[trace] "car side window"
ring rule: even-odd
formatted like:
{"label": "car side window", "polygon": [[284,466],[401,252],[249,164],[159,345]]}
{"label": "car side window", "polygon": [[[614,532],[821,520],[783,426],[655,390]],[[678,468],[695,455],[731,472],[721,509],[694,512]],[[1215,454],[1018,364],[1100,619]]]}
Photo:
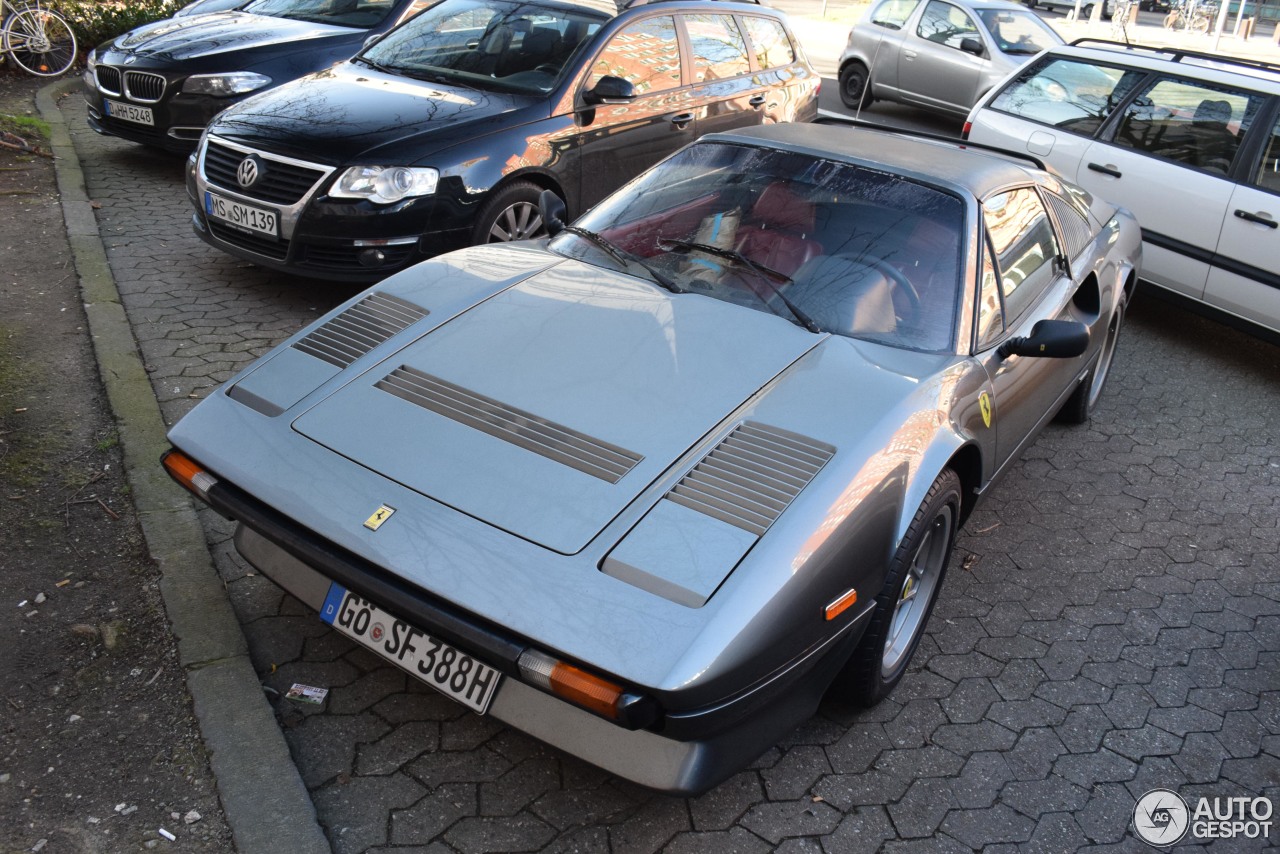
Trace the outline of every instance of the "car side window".
{"label": "car side window", "polygon": [[693,60],[693,82],[698,83],[711,80],[730,78],[750,73],[750,64],[745,40],[733,17],[725,15],[690,14],[684,16]]}
{"label": "car side window", "polygon": [[965,38],[981,38],[977,25],[965,11],[949,3],[938,0],[929,0],[917,28],[917,35],[924,39],[958,49]]}
{"label": "car side window", "polygon": [[990,243],[984,238],[978,310],[977,315],[978,321],[976,351],[982,351],[987,349],[998,341],[1004,330],[1002,301]]}
{"label": "car side window", "polygon": [[742,18],[754,49],[758,66],[762,69],[774,68],[789,65],[796,61],[794,49],[782,24],[774,19],[751,16]]}
{"label": "car side window", "polygon": [[1270,128],[1269,135],[1264,143],[1263,158],[1252,182],[1261,189],[1280,194],[1280,118]]}
{"label": "car side window", "polygon": [[1130,70],[1074,59],[1046,58],[1021,71],[991,102],[992,109],[1087,136],[1094,135],[1117,106],[1144,76],[1145,72]]}
{"label": "car side window", "polygon": [[1224,175],[1228,172],[1250,123],[1263,101],[1262,97],[1203,82],[1163,77],[1143,89],[1125,109],[1112,140],[1114,144],[1211,172]]}
{"label": "car side window", "polygon": [[597,57],[587,83],[588,88],[594,86],[602,76],[611,75],[631,82],[637,95],[677,88],[681,85],[682,76],[679,44],[674,18],[670,16],[657,16],[638,21],[619,31]]}
{"label": "car side window", "polygon": [[1007,320],[1013,322],[1036,300],[1055,279],[1056,260],[1060,255],[1048,214],[1037,192],[1027,186],[987,198],[984,202],[984,218],[996,260],[996,267]]}
{"label": "car side window", "polygon": [[919,4],[919,0],[885,0],[873,10],[869,19],[871,23],[891,29],[901,29]]}

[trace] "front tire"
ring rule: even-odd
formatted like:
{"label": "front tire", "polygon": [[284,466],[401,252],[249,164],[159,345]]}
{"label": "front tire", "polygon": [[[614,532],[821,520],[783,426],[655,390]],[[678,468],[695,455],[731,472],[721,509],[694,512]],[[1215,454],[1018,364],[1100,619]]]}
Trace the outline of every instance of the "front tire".
{"label": "front tire", "polygon": [[870,624],[838,679],[838,692],[844,699],[868,708],[886,698],[903,677],[920,641],[942,585],[956,537],[961,506],[961,481],[954,471],[946,469],[936,479],[914,517],[892,560],[884,587],[876,599]]}
{"label": "front tire", "polygon": [[1060,421],[1071,424],[1082,424],[1087,422],[1095,410],[1109,376],[1123,320],[1124,304],[1120,303],[1109,321],[1106,337],[1096,362],[1060,410],[1058,416]]}
{"label": "front tire", "polygon": [[845,106],[852,109],[864,109],[870,106],[872,101],[868,69],[861,62],[853,61],[842,68],[839,75],[839,82],[841,99]]}
{"label": "front tire", "polygon": [[504,242],[545,237],[548,233],[539,209],[539,198],[543,188],[527,181],[517,181],[498,190],[481,208],[474,227],[472,240],[473,244]]}

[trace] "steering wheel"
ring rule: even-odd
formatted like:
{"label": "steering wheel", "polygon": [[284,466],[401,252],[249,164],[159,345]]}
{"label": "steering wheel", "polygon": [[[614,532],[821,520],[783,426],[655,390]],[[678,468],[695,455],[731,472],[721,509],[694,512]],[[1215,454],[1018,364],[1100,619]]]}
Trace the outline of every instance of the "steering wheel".
{"label": "steering wheel", "polygon": [[533,69],[534,71],[554,75],[558,74],[560,70],[560,67],[551,63],[545,63],[537,66]]}
{"label": "steering wheel", "polygon": [[884,275],[895,286],[894,291],[903,293],[907,300],[909,308],[912,314],[918,313],[921,308],[921,299],[919,293],[907,277],[898,269],[882,259],[872,259],[862,258],[859,262],[874,269]]}

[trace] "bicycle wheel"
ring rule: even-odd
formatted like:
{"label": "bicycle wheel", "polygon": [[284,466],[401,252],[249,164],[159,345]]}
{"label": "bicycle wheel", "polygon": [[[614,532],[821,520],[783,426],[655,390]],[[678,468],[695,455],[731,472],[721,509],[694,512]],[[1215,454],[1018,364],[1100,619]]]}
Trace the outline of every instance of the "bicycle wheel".
{"label": "bicycle wheel", "polygon": [[1211,21],[1208,16],[1198,16],[1190,23],[1190,29],[1195,32],[1204,34],[1208,32],[1210,27]]}
{"label": "bicycle wheel", "polygon": [[1180,19],[1180,13],[1176,9],[1169,12],[1165,17],[1163,21],[1163,27],[1166,29],[1175,29]]}
{"label": "bicycle wheel", "polygon": [[55,12],[37,7],[16,10],[3,24],[2,43],[4,49],[19,67],[36,76],[55,76],[65,73],[75,61],[77,49],[75,35],[66,21]]}

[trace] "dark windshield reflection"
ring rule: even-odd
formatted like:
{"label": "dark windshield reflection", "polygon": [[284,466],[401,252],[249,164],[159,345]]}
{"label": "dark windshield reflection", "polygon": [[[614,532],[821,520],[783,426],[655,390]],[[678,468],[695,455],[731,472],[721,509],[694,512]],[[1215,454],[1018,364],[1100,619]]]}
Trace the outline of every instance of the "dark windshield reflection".
{"label": "dark windshield reflection", "polygon": [[389,71],[423,79],[441,80],[508,91],[547,92],[557,83],[571,56],[601,27],[607,17],[590,9],[495,0],[445,0],[396,29],[361,55]]}
{"label": "dark windshield reflection", "polygon": [[[821,331],[918,350],[940,352],[952,347],[959,294],[964,207],[959,198],[895,175],[800,154],[738,145],[700,143],[683,151],[613,195],[575,223],[603,237],[625,254],[641,259],[685,291],[792,318],[797,313]],[[572,235],[561,235],[550,244],[555,251],[604,265],[613,264],[597,247]]]}
{"label": "dark windshield reflection", "polygon": [[393,10],[393,3],[389,0],[257,0],[244,7],[244,11],[259,15],[341,26],[367,29],[381,24]]}

